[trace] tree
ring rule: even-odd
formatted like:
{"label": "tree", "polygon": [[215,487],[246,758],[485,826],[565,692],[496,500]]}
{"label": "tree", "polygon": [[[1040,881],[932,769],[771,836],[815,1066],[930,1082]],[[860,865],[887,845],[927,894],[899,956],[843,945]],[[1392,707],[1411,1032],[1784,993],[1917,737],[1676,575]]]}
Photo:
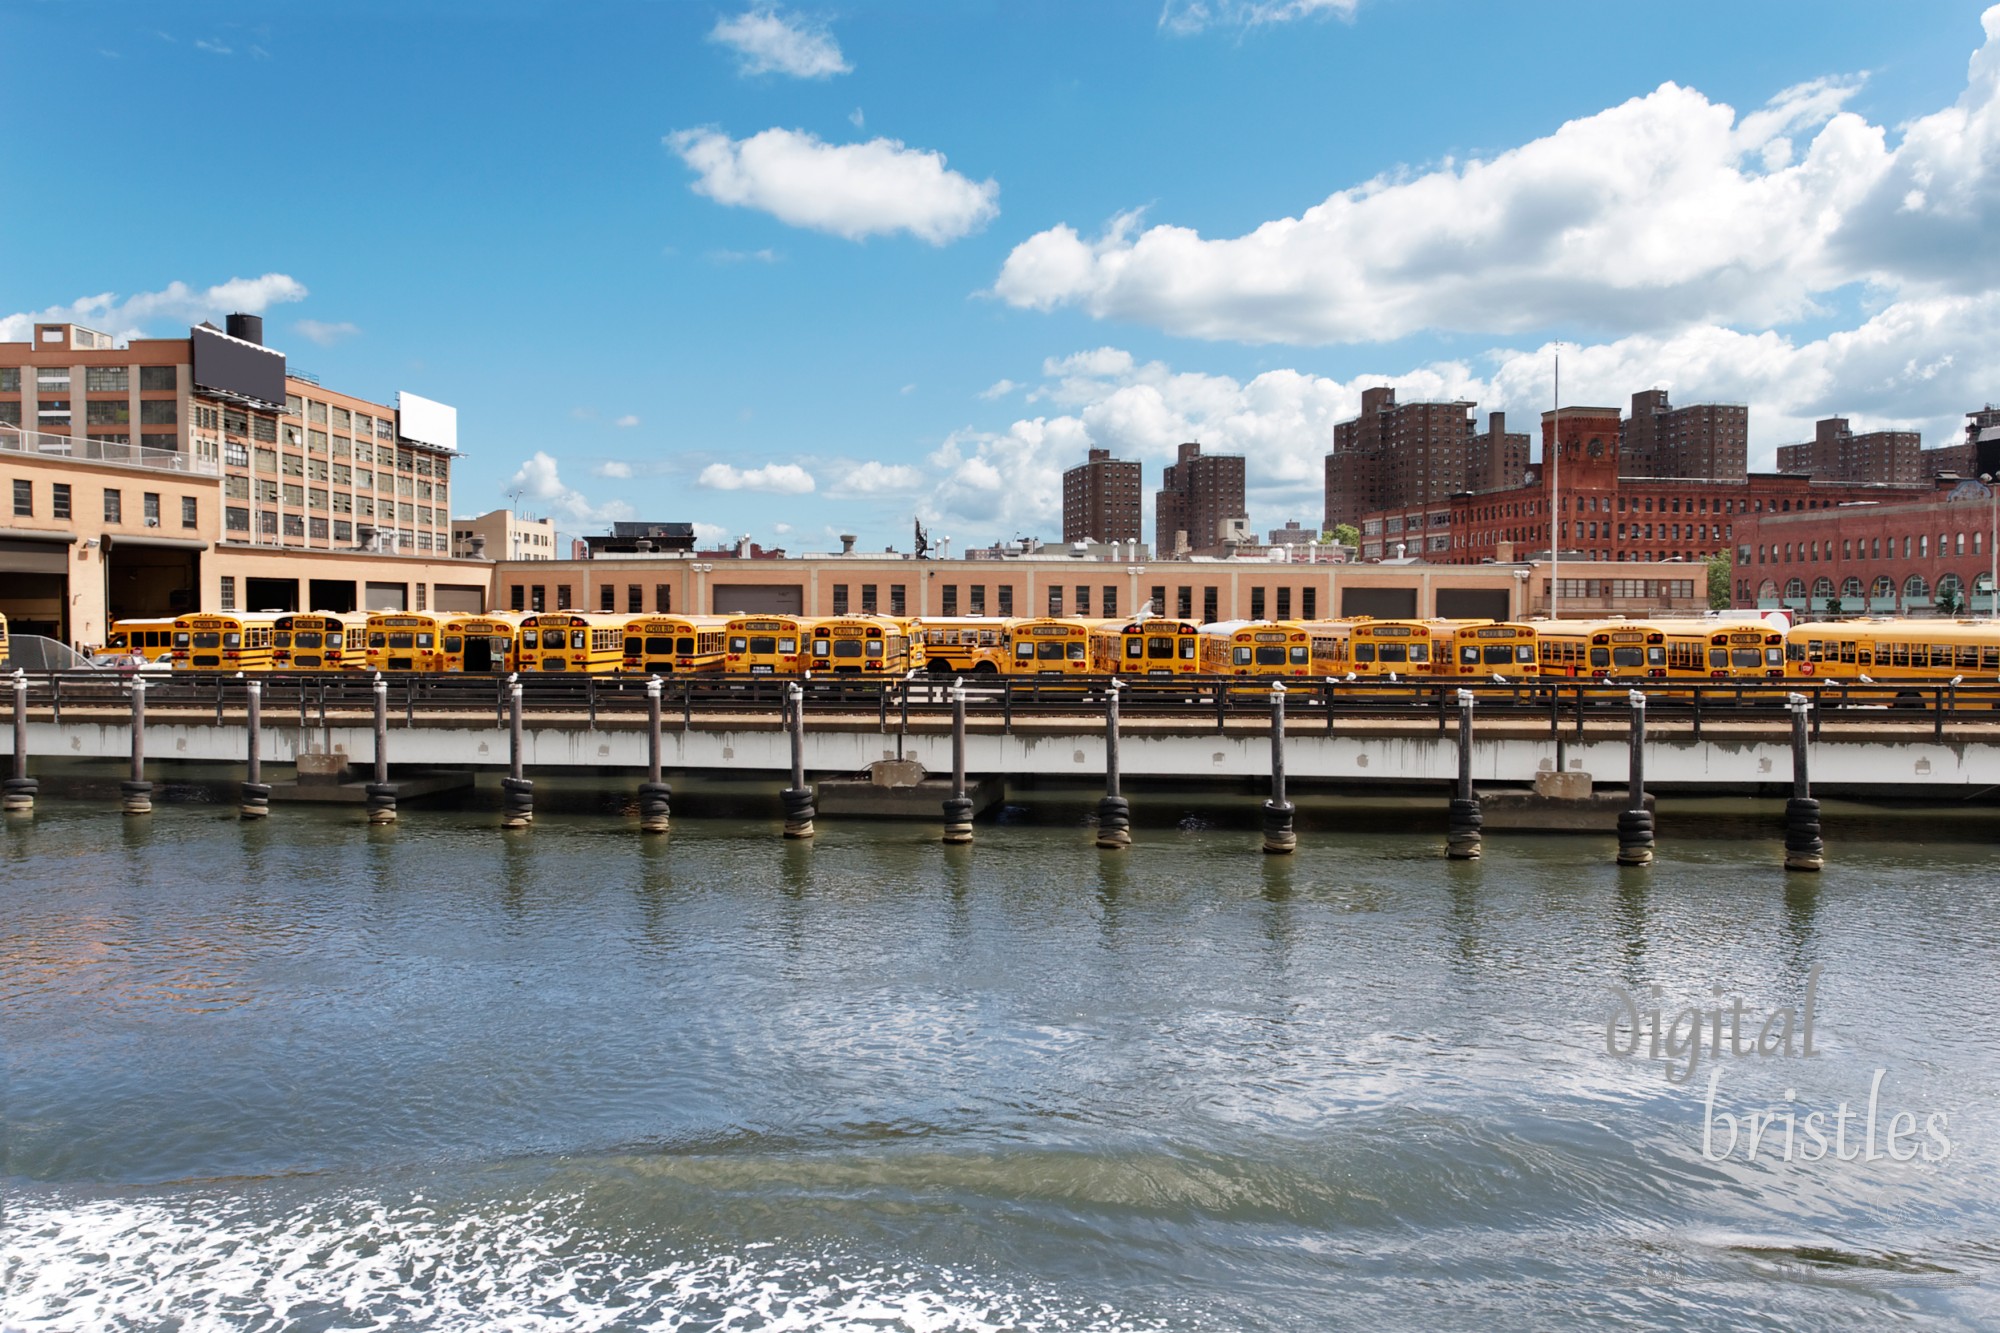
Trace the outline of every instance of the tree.
{"label": "tree", "polygon": [[1939,591],[1936,600],[1937,610],[1940,616],[1948,618],[1956,617],[1962,607],[1961,601],[1954,589],[1947,587]]}
{"label": "tree", "polygon": [[1731,607],[1733,599],[1733,558],[1731,552],[1724,548],[1707,558],[1707,597],[1709,609],[1722,610]]}
{"label": "tree", "polygon": [[1323,533],[1324,540],[1347,546],[1358,546],[1360,535],[1358,528],[1353,524],[1341,523]]}
{"label": "tree", "polygon": [[1841,616],[1844,612],[1844,606],[1842,600],[1838,595],[1828,599],[1825,609],[1828,616]]}

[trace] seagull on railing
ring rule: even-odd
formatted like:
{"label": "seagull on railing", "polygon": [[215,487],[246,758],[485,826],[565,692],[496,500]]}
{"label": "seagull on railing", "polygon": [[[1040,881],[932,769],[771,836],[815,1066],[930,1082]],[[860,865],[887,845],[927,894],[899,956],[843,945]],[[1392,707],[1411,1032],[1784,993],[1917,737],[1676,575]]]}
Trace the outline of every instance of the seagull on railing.
{"label": "seagull on railing", "polygon": [[1498,673],[1493,673],[1491,678],[1494,683],[1503,684],[1509,683],[1508,678]]}
{"label": "seagull on railing", "polygon": [[1950,687],[1955,687],[1959,685],[1963,682],[1964,678],[1962,674],[1953,676],[1949,683]]}
{"label": "seagull on railing", "polygon": [[1858,673],[1858,681],[1867,684],[1875,684],[1874,679],[1865,673]]}

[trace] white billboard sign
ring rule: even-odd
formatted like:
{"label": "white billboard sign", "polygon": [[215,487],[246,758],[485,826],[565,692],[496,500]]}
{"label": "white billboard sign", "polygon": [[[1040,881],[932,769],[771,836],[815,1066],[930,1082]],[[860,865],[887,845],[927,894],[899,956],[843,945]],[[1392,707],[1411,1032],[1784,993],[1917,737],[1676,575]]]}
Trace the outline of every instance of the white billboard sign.
{"label": "white billboard sign", "polygon": [[399,391],[397,396],[398,414],[398,433],[402,438],[448,450],[457,450],[457,413],[455,408],[406,391]]}

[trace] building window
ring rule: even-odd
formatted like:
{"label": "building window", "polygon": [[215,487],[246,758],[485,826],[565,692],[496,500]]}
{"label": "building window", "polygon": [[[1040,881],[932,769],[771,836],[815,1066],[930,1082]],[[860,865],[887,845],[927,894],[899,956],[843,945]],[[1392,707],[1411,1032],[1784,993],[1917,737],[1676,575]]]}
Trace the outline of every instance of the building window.
{"label": "building window", "polygon": [[67,483],[53,483],[52,488],[52,517],[59,519],[69,519],[71,515],[71,485]]}
{"label": "building window", "polygon": [[32,481],[18,479],[13,482],[14,515],[19,516],[33,516],[32,496]]}
{"label": "building window", "polygon": [[86,403],[86,424],[94,426],[109,425],[128,425],[130,421],[129,401],[125,399],[93,398]]}
{"label": "building window", "polygon": [[525,609],[525,589],[523,585],[510,585],[509,599],[510,603],[510,610],[521,611]]}
{"label": "building window", "polygon": [[1077,585],[1075,589],[1075,614],[1086,617],[1090,611],[1090,590],[1088,585]]}
{"label": "building window", "polygon": [[1166,605],[1166,589],[1164,585],[1155,585],[1151,590],[1150,610],[1153,615],[1164,616]]}
{"label": "building window", "polygon": [[644,610],[643,586],[638,584],[628,585],[627,594],[627,610],[629,614],[642,614]]}
{"label": "building window", "polygon": [[183,528],[191,529],[198,527],[198,505],[196,496],[182,497],[181,506],[181,516]]}
{"label": "building window", "polygon": [[1014,614],[1013,595],[1013,588],[1009,585],[998,588],[998,614],[1002,617],[1010,617]]}
{"label": "building window", "polygon": [[235,576],[222,576],[219,581],[220,587],[219,597],[220,609],[224,611],[236,610],[235,584]]}
{"label": "building window", "polygon": [[1291,616],[1291,598],[1292,590],[1286,587],[1277,589],[1276,598],[1277,613],[1276,618],[1281,621],[1289,620]]}
{"label": "building window", "polygon": [[1177,592],[1177,618],[1184,620],[1191,618],[1193,611],[1192,588],[1186,585],[1181,585]]}
{"label": "building window", "polygon": [[1208,586],[1204,588],[1203,607],[1203,623],[1213,623],[1218,619],[1217,588],[1213,586]]}
{"label": "building window", "polygon": [[225,508],[225,525],[228,530],[234,532],[248,532],[250,527],[249,508],[241,506],[230,506]]}
{"label": "building window", "polygon": [[249,453],[247,447],[239,442],[225,442],[223,449],[223,457],[226,465],[238,467],[247,467],[249,462]]}
{"label": "building window", "polygon": [[419,581],[415,586],[415,610],[420,611],[427,610],[427,600],[428,584]]}
{"label": "building window", "polygon": [[260,534],[265,535],[276,536],[278,529],[278,515],[271,511],[260,511],[258,515],[258,527]]}
{"label": "building window", "polygon": [[173,399],[147,399],[141,401],[140,421],[142,425],[178,425],[178,402]]}
{"label": "building window", "polygon": [[108,523],[122,523],[122,494],[120,490],[107,488],[104,492],[104,521]]}
{"label": "building window", "polygon": [[951,584],[941,585],[941,615],[947,617],[955,617],[958,613],[958,590],[957,585]]}
{"label": "building window", "polygon": [[173,366],[141,366],[140,371],[140,390],[150,392],[164,392],[178,390],[177,368]]}
{"label": "building window", "polygon": [[600,610],[608,613],[616,611],[616,585],[606,584],[600,588]]}
{"label": "building window", "polygon": [[866,615],[877,614],[877,584],[863,584],[861,588],[861,612]]}
{"label": "building window", "polygon": [[283,516],[282,528],[285,536],[305,538],[305,520],[303,515],[288,513]]}
{"label": "building window", "polygon": [[556,585],[556,610],[563,610],[572,609],[571,596],[571,585],[567,584]]}
{"label": "building window", "polygon": [[1102,614],[1107,617],[1115,617],[1118,613],[1118,590],[1116,585],[1104,585],[1102,589],[1101,610]]}
{"label": "building window", "polygon": [[971,585],[969,615],[977,617],[986,615],[986,590],[985,585]]}
{"label": "building window", "polygon": [[832,592],[832,613],[836,616],[844,616],[848,614],[849,606],[849,598],[848,585],[842,583],[833,585]]}
{"label": "building window", "polygon": [[329,521],[325,518],[316,516],[308,518],[308,536],[312,539],[325,541],[329,538]]}
{"label": "building window", "polygon": [[658,584],[655,588],[655,613],[660,614],[670,614],[672,609],[671,592],[671,586],[667,584]]}
{"label": "building window", "polygon": [[890,608],[889,615],[897,617],[901,617],[907,615],[906,584],[890,584]]}
{"label": "building window", "polygon": [[1317,614],[1316,599],[1316,589],[1309,587],[1301,590],[1301,618],[1308,621],[1314,620]]}
{"label": "building window", "polygon": [[1047,614],[1052,617],[1060,617],[1063,613],[1063,592],[1060,584],[1049,587],[1047,596],[1048,608]]}
{"label": "building window", "polygon": [[545,602],[545,585],[531,585],[530,594],[531,594],[529,610],[536,613],[542,612],[546,609]]}
{"label": "building window", "polygon": [[1265,619],[1266,605],[1265,589],[1259,585],[1251,589],[1251,602],[1250,619],[1260,621]]}

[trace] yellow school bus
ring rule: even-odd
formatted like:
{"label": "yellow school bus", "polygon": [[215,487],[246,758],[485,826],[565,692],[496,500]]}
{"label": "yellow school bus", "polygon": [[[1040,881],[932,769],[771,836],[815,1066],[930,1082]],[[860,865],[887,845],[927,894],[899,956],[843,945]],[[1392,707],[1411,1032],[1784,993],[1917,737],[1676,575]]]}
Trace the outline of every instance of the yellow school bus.
{"label": "yellow school bus", "polygon": [[1085,620],[1054,617],[1012,619],[1006,622],[1003,632],[1004,674],[1020,676],[1066,676],[1091,674],[1090,625]]}
{"label": "yellow school bus", "polygon": [[5,614],[0,614],[0,661],[6,661],[8,650],[8,629]]}
{"label": "yellow school bus", "polygon": [[1098,674],[1141,676],[1193,675],[1201,673],[1199,625],[1192,621],[1150,617],[1132,621],[1114,620],[1099,622],[1090,632],[1092,668]]}
{"label": "yellow school bus", "polygon": [[1884,685],[1883,696],[1914,695],[1922,687],[1960,683],[1993,684],[2000,675],[2000,626],[1989,620],[1883,619],[1794,624],[1784,635],[1786,657],[1792,675],[1802,678]]}
{"label": "yellow school bus", "polygon": [[1704,619],[1678,619],[1656,622],[1665,637],[1666,659],[1665,674],[1668,679],[1719,681],[1781,680],[1786,675],[1786,638],[1783,626],[1750,616]]}
{"label": "yellow school bus", "polygon": [[806,665],[805,647],[811,622],[802,617],[778,614],[735,615],[725,622],[724,671],[733,674],[798,676]]}
{"label": "yellow school bus", "polygon": [[623,666],[625,618],[613,614],[570,611],[535,613],[522,619],[517,636],[516,660],[519,671],[613,674]]}
{"label": "yellow school bus", "polygon": [[[172,617],[123,619],[113,623],[102,654],[128,657],[136,650],[148,661],[171,660],[176,620]],[[4,628],[0,626],[0,658],[4,658]]]}
{"label": "yellow school bus", "polygon": [[904,622],[889,617],[851,616],[813,620],[809,630],[809,669],[817,672],[905,674],[912,665],[910,636]]}
{"label": "yellow school bus", "polygon": [[1305,676],[1312,668],[1312,637],[1302,623],[1239,620],[1213,623],[1200,627],[1201,661],[1204,672],[1214,675],[1245,676]]}
{"label": "yellow school bus", "polygon": [[428,672],[433,670],[439,639],[439,620],[429,613],[397,612],[373,612],[367,619],[365,661],[370,669],[383,672]]}
{"label": "yellow school bus", "polygon": [[1348,645],[1348,672],[1361,678],[1394,678],[1398,681],[1427,680],[1447,672],[1453,633],[1461,622],[1442,620],[1367,619],[1353,622]]}
{"label": "yellow school bus", "polygon": [[1508,622],[1464,622],[1455,625],[1451,632],[1448,656],[1440,663],[1440,674],[1489,679],[1496,675],[1511,678],[1533,677],[1540,675],[1539,644],[1536,625]]}
{"label": "yellow school bus", "polygon": [[262,671],[271,669],[275,614],[201,613],[176,618],[172,656],[175,667],[199,670]]}
{"label": "yellow school bus", "polygon": [[273,628],[273,669],[323,670],[361,667],[365,665],[368,616],[364,613],[293,612],[278,615]]}
{"label": "yellow school bus", "polygon": [[520,618],[508,612],[447,614],[438,618],[438,646],[433,656],[434,670],[450,673],[485,674],[515,671],[515,656]]}
{"label": "yellow school bus", "polygon": [[724,667],[728,616],[700,616],[651,615],[629,618],[624,627],[623,671],[638,673],[677,674],[720,672]]}
{"label": "yellow school bus", "polygon": [[911,638],[922,645],[927,668],[931,673],[944,675],[993,674],[1002,670],[1007,655],[1003,637],[1009,622],[1003,617],[921,617],[911,622]]}

